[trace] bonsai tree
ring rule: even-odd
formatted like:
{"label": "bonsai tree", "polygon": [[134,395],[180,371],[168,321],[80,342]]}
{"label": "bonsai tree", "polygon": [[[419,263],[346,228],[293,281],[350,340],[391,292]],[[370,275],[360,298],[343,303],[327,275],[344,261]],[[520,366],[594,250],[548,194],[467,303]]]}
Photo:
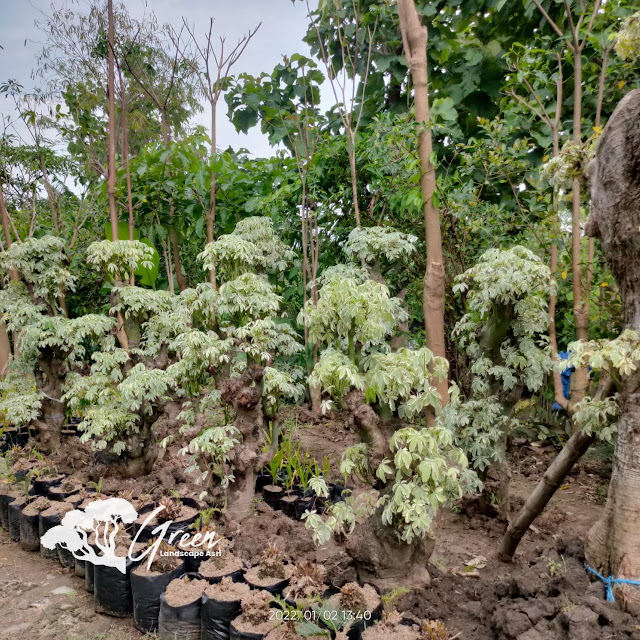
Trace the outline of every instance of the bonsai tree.
{"label": "bonsai tree", "polygon": [[550,271],[535,254],[523,247],[517,246],[507,250],[488,250],[475,265],[457,278],[453,291],[466,294],[466,313],[455,326],[453,334],[461,351],[469,357],[471,377],[470,392],[466,398],[454,387],[451,394],[451,401],[442,414],[443,423],[455,434],[455,444],[463,449],[486,485],[482,498],[487,502],[491,493],[497,498],[501,512],[506,516],[509,511],[509,471],[505,461],[507,437],[517,422],[514,412],[524,390],[531,394],[541,389],[552,366],[551,355],[546,334],[549,323],[547,301],[553,286]]}
{"label": "bonsai tree", "polygon": [[[89,375],[75,374],[70,376],[64,398],[69,408],[81,414],[83,419],[79,426],[83,440],[88,441],[99,451],[98,461],[107,465],[106,473],[135,477],[149,473],[157,456],[153,427],[163,415],[175,382],[168,368],[179,356],[174,340],[188,328],[189,319],[183,300],[166,291],[155,291],[137,286],[122,286],[117,283],[113,290],[115,303],[110,312],[124,323],[117,330],[121,339],[105,341],[102,349],[93,353]],[[90,264],[111,276],[116,283],[130,282],[129,275],[142,267],[150,269],[153,249],[140,241],[107,241],[95,242],[88,248],[87,259]]]}
{"label": "bonsai tree", "polygon": [[61,430],[66,418],[64,390],[67,377],[74,365],[79,365],[85,360],[87,347],[92,344],[104,345],[110,341],[109,334],[115,322],[106,316],[91,314],[72,319],[67,318],[63,302],[66,292],[73,289],[74,279],[67,269],[63,241],[53,235],[12,244],[0,257],[0,264],[7,279],[10,273],[17,274],[0,292],[0,311],[9,330],[17,337],[20,356],[11,363],[7,375],[1,384],[2,394],[0,411],[6,420],[16,426],[34,426],[38,434],[38,447],[49,453],[59,445]]}
{"label": "bonsai tree", "polygon": [[[192,322],[190,328],[175,340],[181,359],[167,369],[178,387],[189,389],[193,400],[182,413],[183,429],[197,427],[197,433],[183,452],[192,454],[206,482],[217,476],[224,491],[227,517],[238,522],[250,515],[255,485],[255,473],[271,460],[278,443],[278,421],[271,421],[283,397],[300,398],[304,389],[296,379],[302,374],[287,360],[302,349],[296,331],[282,318],[277,317],[282,300],[267,276],[284,268],[293,254],[276,236],[271,219],[254,217],[241,221],[234,231],[207,245],[200,258],[207,273],[213,268],[224,281],[216,291],[209,282],[183,293]],[[221,403],[225,408],[225,419],[217,421],[213,410]],[[232,412],[236,419],[230,425],[228,417]],[[266,447],[268,435],[271,445]]]}
{"label": "bonsai tree", "polygon": [[[359,495],[330,507],[328,516],[324,518],[314,512],[306,513],[306,526],[313,530],[316,543],[326,542],[333,534],[345,540],[346,549],[356,564],[359,577],[384,588],[400,582],[419,585],[428,582],[426,563],[433,549],[432,523],[438,507],[460,497],[475,475],[466,471],[467,461],[462,451],[454,446],[452,433],[440,423],[427,429],[422,418],[426,410],[439,411],[441,399],[432,382],[447,375],[447,362],[433,356],[427,348],[390,351],[388,341],[396,326],[405,316],[398,299],[390,297],[387,286],[371,280],[359,280],[338,270],[327,277],[320,290],[317,305],[309,305],[304,309],[311,339],[325,346],[310,378],[310,384],[318,384],[326,397],[325,406],[337,403],[349,413],[351,423],[361,436],[362,444],[347,449],[343,454],[341,470],[345,475],[356,473],[378,487],[377,492]],[[311,485],[320,495],[327,491],[322,479],[314,479]]]}

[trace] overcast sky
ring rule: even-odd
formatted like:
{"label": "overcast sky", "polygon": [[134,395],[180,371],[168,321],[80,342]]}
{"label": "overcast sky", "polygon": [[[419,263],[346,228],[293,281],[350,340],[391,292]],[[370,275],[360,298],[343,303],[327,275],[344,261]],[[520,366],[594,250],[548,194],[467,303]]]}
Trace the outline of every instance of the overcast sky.
{"label": "overcast sky", "polygon": [[[262,21],[261,27],[235,68],[234,73],[247,72],[256,75],[264,71],[269,72],[282,60],[282,56],[298,52],[309,54],[308,47],[301,41],[306,29],[306,8],[304,3],[292,4],[291,0],[148,0],[146,12],[154,11],[160,23],[170,22],[179,27],[183,16],[199,30],[203,32],[208,28],[210,16],[215,18],[214,29],[218,35],[226,35],[229,43],[235,44],[240,36]],[[44,12],[50,13],[52,7],[83,6],[85,0],[0,0],[0,68],[0,82],[14,78],[27,88],[32,88],[31,73],[44,36],[33,23]],[[270,155],[271,151],[265,136],[261,134],[258,127],[251,130],[248,135],[238,134],[226,117],[226,103],[222,100],[218,109],[218,146],[223,149],[230,145],[236,148],[245,147],[256,155]],[[144,0],[123,0],[132,15],[139,18],[145,14]],[[0,98],[0,110],[4,114],[13,113],[12,105]],[[208,107],[199,118],[204,125],[208,123]]]}

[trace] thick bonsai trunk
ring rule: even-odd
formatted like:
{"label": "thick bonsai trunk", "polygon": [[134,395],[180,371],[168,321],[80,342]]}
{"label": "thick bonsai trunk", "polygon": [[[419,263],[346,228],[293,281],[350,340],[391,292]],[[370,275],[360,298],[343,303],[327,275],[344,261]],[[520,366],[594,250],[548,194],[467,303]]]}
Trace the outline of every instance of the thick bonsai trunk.
{"label": "thick bonsai trunk", "polygon": [[227,471],[233,473],[235,479],[227,490],[227,499],[226,514],[229,521],[239,523],[251,515],[251,508],[255,492],[255,472],[265,465],[272,457],[277,446],[278,434],[274,432],[270,449],[265,454],[261,453],[265,442],[265,422],[262,398],[264,368],[259,366],[250,366],[242,376],[223,380],[219,386],[223,400],[233,408],[236,414],[234,425],[240,433],[240,442],[230,451]]}
{"label": "thick bonsai trunk", "polygon": [[[625,328],[640,332],[640,205],[640,90],[633,90],[617,106],[598,142],[595,160],[592,169],[592,208],[586,231],[591,236],[600,238],[604,254],[620,290],[623,304]],[[639,579],[640,572],[640,372],[636,371],[622,379],[618,431],[613,469],[605,513],[588,534],[586,544],[587,561],[597,569],[616,578]],[[640,589],[636,587],[616,587],[620,591],[624,591],[623,604],[633,613],[640,614]]]}
{"label": "thick bonsai trunk", "polygon": [[416,541],[410,545],[399,542],[394,531],[382,523],[379,512],[376,512],[367,522],[356,528],[356,531],[347,538],[345,549],[352,559],[360,581],[374,585],[383,593],[398,587],[420,589],[430,585],[430,578],[427,568],[427,564],[432,554],[436,540],[430,537]]}
{"label": "thick bonsai trunk", "polygon": [[[434,547],[435,540],[429,537],[408,545],[400,542],[394,529],[382,524],[380,508],[366,521],[358,527],[346,540],[345,549],[352,559],[360,580],[373,584],[383,592],[399,586],[415,588],[423,588],[431,583],[426,566]],[[368,458],[370,470],[374,473],[383,457],[392,458],[388,443],[388,438],[381,428],[379,417],[365,401],[364,393],[353,390],[345,399],[345,409],[349,412],[352,425],[358,432],[362,441],[368,445]]]}
{"label": "thick bonsai trunk", "polygon": [[61,400],[67,372],[67,368],[64,359],[55,355],[51,350],[45,349],[41,352],[36,373],[36,388],[42,395],[40,416],[33,422],[38,434],[38,446],[43,452],[51,453],[60,445],[61,433],[66,417],[66,404]]}
{"label": "thick bonsai trunk", "polygon": [[95,465],[91,474],[95,481],[101,477],[114,476],[122,478],[137,478],[150,474],[158,455],[158,451],[153,433],[153,426],[162,411],[156,410],[144,422],[139,432],[130,434],[125,440],[125,450],[119,455],[112,452],[97,452],[94,457]]}

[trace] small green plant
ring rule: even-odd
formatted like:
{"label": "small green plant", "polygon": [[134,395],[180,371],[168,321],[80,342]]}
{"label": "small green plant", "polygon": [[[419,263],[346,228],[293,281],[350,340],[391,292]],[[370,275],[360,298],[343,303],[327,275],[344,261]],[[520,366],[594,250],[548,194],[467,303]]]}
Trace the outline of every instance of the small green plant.
{"label": "small green plant", "polygon": [[386,593],[381,596],[381,600],[383,605],[384,611],[389,612],[393,611],[395,609],[395,605],[399,598],[400,598],[410,592],[408,589],[403,587],[398,587]]}
{"label": "small green plant", "polygon": [[103,477],[100,477],[98,481],[99,482],[96,482],[90,481],[86,483],[87,488],[93,488],[95,491],[96,495],[100,495],[102,494],[102,490],[104,479]]}
{"label": "small green plant", "polygon": [[552,559],[548,562],[549,574],[550,577],[557,577],[566,575],[566,562],[564,556],[560,556],[560,560]]}

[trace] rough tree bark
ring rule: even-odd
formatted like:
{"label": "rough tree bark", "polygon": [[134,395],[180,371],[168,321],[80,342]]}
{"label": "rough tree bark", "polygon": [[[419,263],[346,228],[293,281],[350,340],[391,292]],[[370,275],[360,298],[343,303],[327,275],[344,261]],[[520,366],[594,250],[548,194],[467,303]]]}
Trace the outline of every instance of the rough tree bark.
{"label": "rough tree bark", "polygon": [[66,417],[66,405],[62,398],[64,391],[64,385],[68,371],[64,355],[46,347],[41,351],[35,373],[37,390],[42,394],[40,416],[33,422],[38,432],[39,447],[46,453],[52,452],[60,446],[61,433]]}
{"label": "rough tree bark", "polygon": [[[589,236],[599,238],[606,259],[619,288],[623,303],[625,328],[640,332],[640,90],[633,90],[619,103],[599,140],[591,173],[592,208],[586,231]],[[619,410],[618,431],[611,482],[604,514],[587,535],[586,552],[588,562],[605,573],[617,577],[640,580],[640,372],[636,371],[622,378],[622,389],[619,395]],[[640,588],[619,586],[615,588],[619,592],[627,609],[636,615],[640,614]]]}
{"label": "rough tree bark", "polygon": [[[398,0],[398,10],[405,53],[414,85],[415,114],[417,122],[423,125],[419,135],[419,153],[421,168],[421,184],[426,246],[426,269],[423,292],[423,305],[426,339],[427,345],[435,356],[446,358],[444,327],[445,277],[439,212],[434,205],[433,198],[436,188],[435,169],[431,162],[432,146],[432,136],[429,122],[430,116],[427,63],[427,47],[428,33],[418,14],[413,0]],[[435,385],[445,405],[448,401],[448,381],[446,378]]]}
{"label": "rough tree bark", "polygon": [[240,442],[231,450],[227,464],[228,470],[233,472],[235,480],[228,486],[226,516],[230,522],[239,523],[251,515],[251,507],[255,491],[255,472],[268,463],[273,456],[278,442],[278,434],[273,432],[271,445],[267,453],[261,453],[265,442],[264,427],[265,423],[262,399],[264,367],[252,365],[241,376],[234,378],[226,378],[219,382],[219,389],[223,400],[233,408],[236,414],[234,425],[240,433]]}

